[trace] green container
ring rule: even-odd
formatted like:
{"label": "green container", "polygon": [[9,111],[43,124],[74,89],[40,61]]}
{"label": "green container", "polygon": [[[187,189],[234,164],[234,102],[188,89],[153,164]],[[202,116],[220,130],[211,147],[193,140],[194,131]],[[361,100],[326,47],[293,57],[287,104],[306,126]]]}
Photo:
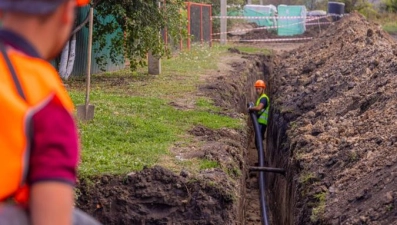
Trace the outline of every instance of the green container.
{"label": "green container", "polygon": [[[278,27],[277,32],[279,36],[290,36],[303,34],[306,30],[305,21],[306,23],[306,8],[305,6],[295,5],[290,6],[284,5],[279,5],[277,9],[278,11]],[[294,18],[286,18],[288,17],[296,17]]]}
{"label": "green container", "polygon": [[[277,11],[275,6],[271,5],[245,5],[243,9],[243,15],[247,17],[275,17]],[[247,19],[248,22],[255,23],[259,26],[262,27],[271,27],[276,26],[276,19],[274,18],[255,19],[251,18],[252,19]]]}

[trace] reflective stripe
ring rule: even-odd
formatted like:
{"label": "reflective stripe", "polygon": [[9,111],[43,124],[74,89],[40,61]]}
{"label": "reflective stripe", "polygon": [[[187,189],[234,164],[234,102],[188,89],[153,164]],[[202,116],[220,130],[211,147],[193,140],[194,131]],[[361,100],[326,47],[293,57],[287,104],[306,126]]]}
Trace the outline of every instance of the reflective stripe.
{"label": "reflective stripe", "polygon": [[268,124],[268,117],[270,105],[270,101],[268,96],[266,94],[262,94],[257,100],[256,105],[257,107],[260,103],[261,99],[266,98],[267,102],[267,104],[266,108],[258,112],[258,123],[266,125]]}

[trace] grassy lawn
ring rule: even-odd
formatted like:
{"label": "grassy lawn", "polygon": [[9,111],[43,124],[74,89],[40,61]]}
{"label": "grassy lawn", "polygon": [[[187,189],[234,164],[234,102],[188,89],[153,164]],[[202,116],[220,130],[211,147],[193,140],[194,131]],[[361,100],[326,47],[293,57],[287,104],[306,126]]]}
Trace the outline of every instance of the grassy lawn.
{"label": "grassy lawn", "polygon": [[[133,73],[128,70],[92,76],[91,102],[95,107],[95,120],[88,122],[78,122],[82,146],[82,162],[79,169],[80,176],[88,176],[102,174],[123,174],[133,171],[141,170],[145,166],[151,166],[159,162],[160,158],[176,159],[168,150],[177,142],[189,144],[190,138],[186,132],[198,124],[213,129],[219,129],[224,127],[240,129],[244,126],[244,121],[223,116],[217,113],[220,109],[214,106],[210,98],[194,96],[199,84],[199,75],[217,69],[217,60],[226,54],[226,46],[210,48],[201,48],[197,47],[188,52],[183,52],[170,59],[166,59],[162,61],[163,74],[156,76],[148,75],[144,69]],[[83,104],[85,96],[84,81],[80,78],[76,78],[67,82],[69,92],[75,104]],[[195,165],[199,168],[218,167],[218,163],[204,160],[196,159],[189,162],[182,162],[183,166]],[[186,110],[178,109],[170,104],[177,99],[186,99],[193,103],[194,109]]]}

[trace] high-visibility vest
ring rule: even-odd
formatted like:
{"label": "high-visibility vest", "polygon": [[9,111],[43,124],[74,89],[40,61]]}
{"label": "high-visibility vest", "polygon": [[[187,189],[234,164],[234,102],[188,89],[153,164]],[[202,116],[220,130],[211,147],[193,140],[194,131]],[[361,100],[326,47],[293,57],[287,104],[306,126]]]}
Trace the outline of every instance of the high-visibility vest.
{"label": "high-visibility vest", "polygon": [[29,156],[31,148],[33,132],[32,125],[32,119],[35,114],[50,101],[53,101],[72,113],[74,109],[73,103],[65,90],[57,72],[49,63],[41,59],[31,57],[11,49],[6,52],[2,43],[0,47],[3,54],[0,54],[0,102],[1,106],[0,113],[0,202],[12,198],[21,203],[27,203],[28,199],[28,187],[25,185],[28,172],[29,164]]}
{"label": "high-visibility vest", "polygon": [[258,106],[259,105],[262,98],[266,98],[267,100],[267,104],[266,108],[264,108],[258,112],[258,123],[266,125],[268,124],[268,117],[270,105],[269,97],[265,94],[263,94],[257,99],[256,106]]}

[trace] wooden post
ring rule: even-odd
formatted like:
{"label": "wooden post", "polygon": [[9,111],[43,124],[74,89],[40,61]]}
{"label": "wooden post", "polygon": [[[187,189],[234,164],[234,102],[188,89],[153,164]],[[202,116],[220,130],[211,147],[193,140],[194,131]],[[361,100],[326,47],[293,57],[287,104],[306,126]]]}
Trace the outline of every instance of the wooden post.
{"label": "wooden post", "polygon": [[221,0],[221,22],[220,27],[221,29],[220,40],[221,38],[220,43],[222,44],[226,44],[227,38],[227,33],[226,35],[227,27],[227,17],[226,19],[227,13],[227,0]]}
{"label": "wooden post", "polygon": [[85,108],[85,118],[88,119],[89,104],[90,86],[91,66],[92,51],[93,33],[93,7],[90,7],[89,16],[89,35],[88,44],[87,63],[87,70],[86,89]]}

